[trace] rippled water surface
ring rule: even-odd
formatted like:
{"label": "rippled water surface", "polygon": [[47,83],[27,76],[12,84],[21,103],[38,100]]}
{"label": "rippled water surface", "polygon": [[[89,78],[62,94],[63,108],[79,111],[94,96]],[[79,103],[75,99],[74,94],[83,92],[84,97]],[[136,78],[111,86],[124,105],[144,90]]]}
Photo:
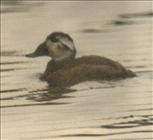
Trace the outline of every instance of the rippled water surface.
{"label": "rippled water surface", "polygon": [[[1,105],[1,136],[2,140],[62,140],[138,140],[153,139],[152,132],[153,119],[152,110],[152,28],[153,13],[152,10],[152,2],[135,1],[131,2],[112,1],[86,2],[77,1],[73,2],[63,1],[56,2],[46,1],[23,1],[21,2],[17,1],[16,3],[10,2],[2,3],[1,12]],[[62,93],[52,94],[54,92],[48,86],[46,82],[39,80],[40,75],[44,72],[46,65],[50,58],[46,57],[35,58],[35,59],[26,58],[25,54],[32,52],[36,47],[39,44],[45,39],[47,35],[54,31],[63,31],[70,34],[74,40],[77,48],[77,57],[91,54],[104,56],[120,62],[126,67],[134,71],[138,75],[135,78],[115,81],[84,82],[74,86],[68,91],[63,91]]]}

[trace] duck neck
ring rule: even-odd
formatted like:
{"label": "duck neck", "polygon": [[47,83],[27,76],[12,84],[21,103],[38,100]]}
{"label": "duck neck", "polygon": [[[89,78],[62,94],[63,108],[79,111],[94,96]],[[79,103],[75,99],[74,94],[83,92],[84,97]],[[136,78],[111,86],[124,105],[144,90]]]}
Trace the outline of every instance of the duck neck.
{"label": "duck neck", "polygon": [[74,60],[75,58],[76,52],[74,52],[64,57],[56,58],[52,58],[52,60],[53,60],[55,64],[65,64],[70,62]]}

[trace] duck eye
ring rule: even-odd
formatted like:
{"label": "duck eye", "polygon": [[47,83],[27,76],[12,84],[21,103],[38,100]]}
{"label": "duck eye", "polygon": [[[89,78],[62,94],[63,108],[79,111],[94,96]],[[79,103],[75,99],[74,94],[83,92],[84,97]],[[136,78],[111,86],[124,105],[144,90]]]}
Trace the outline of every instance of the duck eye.
{"label": "duck eye", "polygon": [[54,37],[50,39],[52,40],[50,41],[54,42],[58,42],[58,39],[55,37]]}

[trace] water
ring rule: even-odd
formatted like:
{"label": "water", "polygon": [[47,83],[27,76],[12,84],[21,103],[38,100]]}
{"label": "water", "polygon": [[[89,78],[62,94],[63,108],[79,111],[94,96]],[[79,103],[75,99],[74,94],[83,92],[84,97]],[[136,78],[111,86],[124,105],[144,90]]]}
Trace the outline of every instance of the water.
{"label": "water", "polygon": [[[111,1],[83,2],[79,1],[71,2],[65,1],[55,2],[47,1],[43,2],[29,1],[17,2],[15,3],[9,3],[2,5],[1,22],[1,114],[1,129],[2,133],[1,138],[4,140],[31,140],[35,139],[46,140],[79,140],[107,140],[139,140],[152,139],[152,126],[153,122],[152,107],[152,14],[151,10],[152,2],[136,1],[131,2]],[[54,31],[63,31],[72,35],[77,48],[77,57],[80,56],[93,54],[107,57],[120,62],[126,67],[136,72],[137,77],[118,81],[85,82],[71,87],[72,91],[69,93],[52,95],[52,98],[40,101],[42,96],[49,91],[47,83],[39,80],[39,76],[44,72],[46,65],[50,58],[44,57],[33,59],[26,58],[25,54],[32,52],[36,47],[40,43],[44,40],[47,35]]]}

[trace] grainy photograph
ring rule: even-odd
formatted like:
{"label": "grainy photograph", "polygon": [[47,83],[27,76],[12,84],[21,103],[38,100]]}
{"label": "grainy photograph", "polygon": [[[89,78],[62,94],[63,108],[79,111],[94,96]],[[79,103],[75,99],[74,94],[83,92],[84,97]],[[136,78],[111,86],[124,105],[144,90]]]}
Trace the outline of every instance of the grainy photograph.
{"label": "grainy photograph", "polygon": [[0,51],[1,55],[0,63],[1,75],[1,140],[153,140],[153,115],[152,102],[153,98],[152,89],[152,75],[153,33],[153,1],[126,0],[106,1],[107,0],[88,1],[74,0],[76,1],[66,0],[57,1],[55,0],[1,0],[1,47]]}

